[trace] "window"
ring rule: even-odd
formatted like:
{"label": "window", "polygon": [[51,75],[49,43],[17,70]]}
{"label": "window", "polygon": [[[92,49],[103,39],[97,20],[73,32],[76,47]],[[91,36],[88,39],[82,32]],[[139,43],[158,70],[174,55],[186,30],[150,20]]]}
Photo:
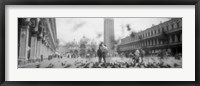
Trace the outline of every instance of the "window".
{"label": "window", "polygon": [[145,46],[147,46],[147,41],[145,41]]}
{"label": "window", "polygon": [[146,37],[148,37],[148,33],[146,33]]}
{"label": "window", "polygon": [[181,27],[182,27],[182,22],[180,22],[182,21],[178,22],[178,28]]}
{"label": "window", "polygon": [[144,46],[144,42],[142,42],[142,48]]}
{"label": "window", "polygon": [[142,48],[144,46],[144,42],[142,42]]}
{"label": "window", "polygon": [[157,45],[159,45],[159,40],[157,38]]}
{"label": "window", "polygon": [[168,30],[171,30],[172,29],[172,25],[174,24],[169,24],[168,26]]}
{"label": "window", "polygon": [[151,31],[153,31],[153,35],[157,34],[155,33],[155,29],[153,30]]}
{"label": "window", "polygon": [[171,24],[171,29],[174,29],[174,23]]}
{"label": "window", "polygon": [[144,37],[144,32],[143,34],[143,39]]}
{"label": "window", "polygon": [[152,45],[152,41],[150,39],[150,47]]}
{"label": "window", "polygon": [[177,23],[174,23],[173,26],[174,29],[177,29],[178,28]]}
{"label": "window", "polygon": [[158,27],[156,30],[156,34],[158,34],[158,29],[159,31]]}
{"label": "window", "polygon": [[166,25],[165,30],[166,31],[168,31],[169,27],[170,26]]}

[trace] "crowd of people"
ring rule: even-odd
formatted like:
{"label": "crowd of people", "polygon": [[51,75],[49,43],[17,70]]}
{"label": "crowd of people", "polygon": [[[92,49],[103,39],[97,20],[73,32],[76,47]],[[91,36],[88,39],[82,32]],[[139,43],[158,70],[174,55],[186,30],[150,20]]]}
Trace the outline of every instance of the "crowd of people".
{"label": "crowd of people", "polygon": [[[97,53],[99,60],[99,62],[100,64],[103,58],[104,63],[106,63],[106,57],[108,53],[108,49],[104,43],[102,41],[102,44],[101,42],[97,51]],[[136,49],[135,53],[133,54],[134,53],[130,53],[130,55],[129,55],[132,59],[134,62],[135,63],[139,63],[140,58],[142,63],[143,62],[143,58],[145,55],[145,51],[141,49]]]}

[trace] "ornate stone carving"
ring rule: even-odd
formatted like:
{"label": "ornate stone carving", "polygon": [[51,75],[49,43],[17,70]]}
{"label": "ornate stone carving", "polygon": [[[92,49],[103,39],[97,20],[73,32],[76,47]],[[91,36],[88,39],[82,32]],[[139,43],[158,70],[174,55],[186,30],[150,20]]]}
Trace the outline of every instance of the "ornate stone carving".
{"label": "ornate stone carving", "polygon": [[37,38],[38,36],[38,40],[42,40],[44,28],[45,28],[45,19],[42,18],[39,22],[38,31],[37,36],[38,34]]}
{"label": "ornate stone carving", "polygon": [[[28,22],[26,18],[20,18],[19,17],[18,22],[19,27],[30,26],[29,25],[31,24],[29,20]],[[20,29],[21,28],[19,28],[19,29]]]}
{"label": "ornate stone carving", "polygon": [[31,34],[36,35],[38,30],[37,26],[38,22],[37,24],[37,18],[31,18],[30,21],[30,28]]}

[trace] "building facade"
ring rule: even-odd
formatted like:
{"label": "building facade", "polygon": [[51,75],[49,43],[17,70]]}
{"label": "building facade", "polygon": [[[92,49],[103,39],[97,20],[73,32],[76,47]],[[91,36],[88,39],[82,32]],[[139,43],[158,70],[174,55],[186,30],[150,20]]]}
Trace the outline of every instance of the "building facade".
{"label": "building facade", "polygon": [[135,49],[142,49],[146,51],[146,52],[150,54],[154,53],[158,53],[160,51],[167,51],[173,55],[182,53],[182,18],[172,18],[171,20],[161,23],[157,25],[153,25],[152,27],[147,29],[143,31],[137,32],[139,33],[134,34],[134,36],[129,36],[125,38],[121,39],[121,43],[118,47],[118,52],[121,53],[127,53],[134,52]]}
{"label": "building facade", "polygon": [[56,29],[56,23],[55,18],[18,18],[18,65],[22,65],[27,63],[30,62],[40,61],[44,59],[48,58],[48,56],[56,53],[56,50],[58,46],[57,34]]}
{"label": "building facade", "polygon": [[114,51],[114,44],[115,40],[114,35],[114,19],[110,18],[105,18],[104,21],[104,42],[107,47],[108,47],[108,51],[111,55]]}

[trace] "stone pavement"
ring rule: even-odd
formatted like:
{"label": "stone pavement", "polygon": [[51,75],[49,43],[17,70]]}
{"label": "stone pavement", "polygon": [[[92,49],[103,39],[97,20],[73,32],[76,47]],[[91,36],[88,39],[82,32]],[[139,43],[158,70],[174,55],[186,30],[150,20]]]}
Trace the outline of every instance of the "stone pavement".
{"label": "stone pavement", "polygon": [[182,68],[182,59],[178,60],[173,57],[169,57],[162,59],[157,58],[159,57],[152,57],[148,56],[150,57],[145,57],[143,63],[134,63],[132,59],[130,58],[112,57],[108,57],[106,58],[107,62],[105,63],[99,63],[97,57],[91,58],[65,58],[65,57],[61,59],[62,58],[54,58],[50,60],[45,60],[41,62],[31,63],[29,63],[25,65],[20,65],[19,68]]}

